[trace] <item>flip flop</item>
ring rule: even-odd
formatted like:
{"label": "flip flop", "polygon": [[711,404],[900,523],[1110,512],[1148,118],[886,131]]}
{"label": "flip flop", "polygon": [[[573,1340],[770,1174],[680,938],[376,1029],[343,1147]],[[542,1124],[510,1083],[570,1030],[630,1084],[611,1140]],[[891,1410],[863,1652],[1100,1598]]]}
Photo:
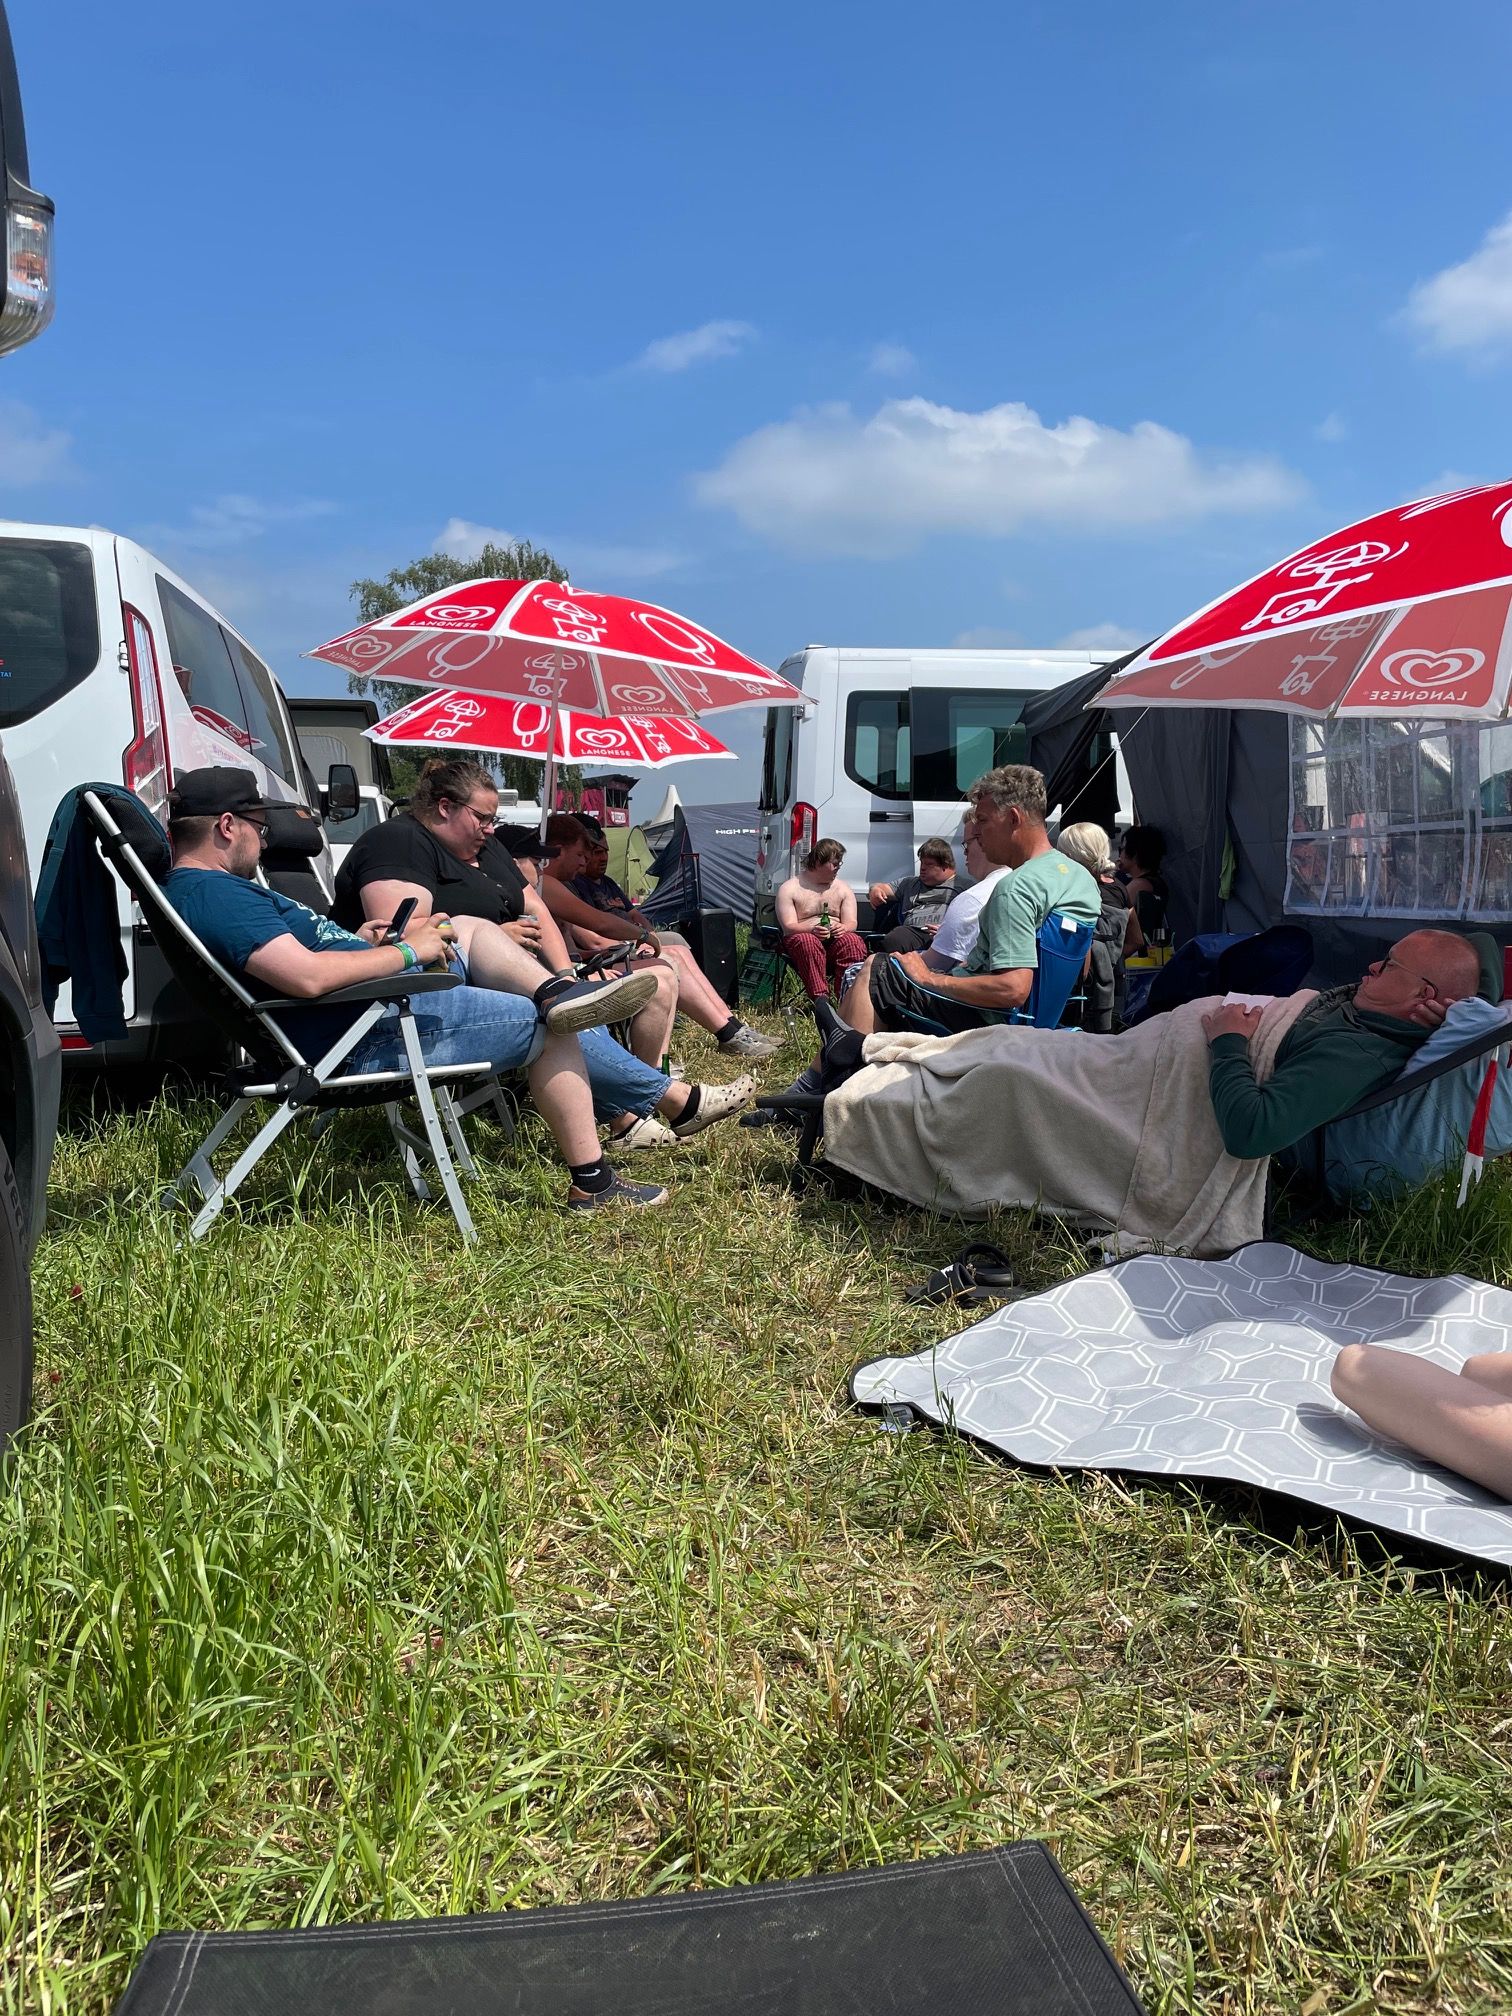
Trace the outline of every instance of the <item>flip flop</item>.
{"label": "flip flop", "polygon": [[963,1249],[946,1267],[934,1270],[925,1282],[908,1291],[903,1299],[910,1305],[936,1305],[956,1303],[966,1306],[980,1306],[1006,1298],[1019,1283],[1007,1257],[996,1247],[987,1243],[975,1243]]}

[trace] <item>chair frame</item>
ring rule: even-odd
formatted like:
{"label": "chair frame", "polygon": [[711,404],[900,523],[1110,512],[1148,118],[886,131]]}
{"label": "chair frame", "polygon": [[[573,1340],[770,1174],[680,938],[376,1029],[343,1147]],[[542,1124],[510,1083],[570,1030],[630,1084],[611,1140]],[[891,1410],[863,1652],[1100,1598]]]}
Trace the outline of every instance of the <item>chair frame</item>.
{"label": "chair frame", "polygon": [[[314,1115],[317,1136],[340,1109],[381,1104],[410,1186],[421,1202],[432,1196],[420,1160],[429,1158],[465,1244],[477,1236],[457,1175],[476,1175],[453,1088],[469,1087],[466,1111],[488,1102],[508,1116],[491,1062],[427,1066],[411,1006],[413,997],[447,991],[463,983],[455,973],[412,972],[348,986],[317,998],[319,1006],[354,1005],[360,1010],[350,1027],[319,1058],[306,1055],[275,1018],[278,1012],[318,1005],[314,1000],[258,999],[222,965],[186,924],[103,799],[91,790],[82,801],[105,859],[144,913],[174,974],[249,1062],[227,1074],[234,1096],[163,1195],[165,1202],[200,1200],[189,1227],[190,1240],[200,1240],[280,1136],[302,1115]],[[397,1008],[406,1070],[343,1073],[341,1066],[389,1008]],[[212,1160],[248,1113],[270,1101],[275,1108],[222,1177]],[[412,1098],[419,1112],[420,1133],[407,1123],[400,1108]]]}

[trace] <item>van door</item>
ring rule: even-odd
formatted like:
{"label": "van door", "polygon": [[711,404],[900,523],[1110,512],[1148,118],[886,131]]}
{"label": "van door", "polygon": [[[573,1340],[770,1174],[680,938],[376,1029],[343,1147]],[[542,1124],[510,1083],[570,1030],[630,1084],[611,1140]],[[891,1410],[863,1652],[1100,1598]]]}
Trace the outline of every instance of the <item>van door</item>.
{"label": "van door", "polygon": [[838,838],[848,849],[843,875],[862,895],[876,881],[896,882],[911,866],[911,795],[914,787],[912,722],[907,660],[869,660],[847,654],[841,658],[831,716],[836,731],[831,738],[832,767],[825,801],[819,805],[818,836]]}
{"label": "van door", "polygon": [[[913,688],[910,697],[913,735],[913,789],[911,845],[916,849],[925,839],[938,836],[951,841],[961,862],[966,789],[983,773],[1000,765],[1027,761],[1027,737],[1021,719],[1025,706],[1036,696],[1034,690],[987,689],[951,683],[927,684],[928,661],[915,660]],[[946,673],[945,678],[959,680],[959,673]]]}

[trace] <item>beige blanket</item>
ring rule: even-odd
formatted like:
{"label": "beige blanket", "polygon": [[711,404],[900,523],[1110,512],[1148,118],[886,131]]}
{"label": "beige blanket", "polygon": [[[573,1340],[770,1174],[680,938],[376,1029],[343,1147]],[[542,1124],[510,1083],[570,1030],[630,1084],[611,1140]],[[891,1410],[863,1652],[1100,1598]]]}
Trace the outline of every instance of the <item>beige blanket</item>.
{"label": "beige blanket", "polygon": [[[1208,1091],[1208,1047],[1200,1019],[1219,1002],[1212,997],[1188,1004],[1115,1037],[1001,1025],[943,1038],[878,1034],[865,1043],[866,1065],[825,1101],[825,1156],[863,1179],[922,1206],[979,1217],[996,1205],[1034,1208],[1117,1233],[1121,1247],[1150,1243],[1203,1258],[1262,1237],[1267,1161],[1235,1159],[1224,1150]],[[1316,994],[1308,990],[1267,1002],[1250,1051],[1258,1080],[1268,1079],[1284,1036]]]}

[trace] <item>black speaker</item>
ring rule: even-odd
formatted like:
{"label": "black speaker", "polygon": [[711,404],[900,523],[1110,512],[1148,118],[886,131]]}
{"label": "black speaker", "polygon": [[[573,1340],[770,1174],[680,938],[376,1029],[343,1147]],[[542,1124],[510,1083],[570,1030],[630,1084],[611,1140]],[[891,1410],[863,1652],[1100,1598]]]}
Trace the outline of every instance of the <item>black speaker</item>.
{"label": "black speaker", "polygon": [[734,913],[726,909],[702,909],[679,919],[677,927],[686,938],[704,973],[718,994],[733,1009],[737,1006],[739,981]]}

